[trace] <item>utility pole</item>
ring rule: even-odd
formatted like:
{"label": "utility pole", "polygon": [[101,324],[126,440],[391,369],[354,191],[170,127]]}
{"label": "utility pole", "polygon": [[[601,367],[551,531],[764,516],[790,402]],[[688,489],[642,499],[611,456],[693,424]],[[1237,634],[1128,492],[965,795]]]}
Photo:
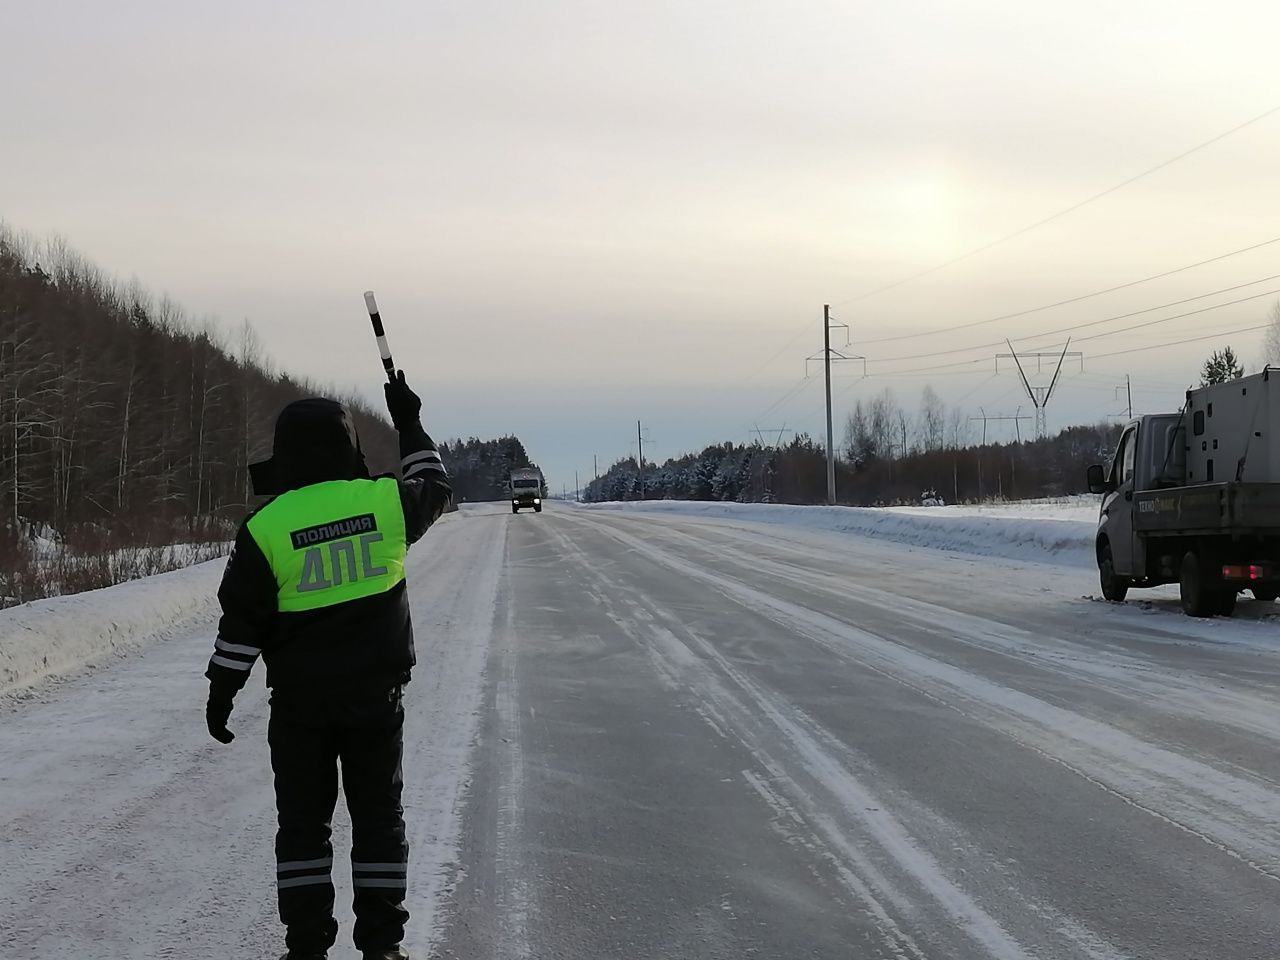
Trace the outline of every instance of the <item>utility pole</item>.
{"label": "utility pole", "polygon": [[597,481],[599,479],[598,462],[598,454],[593,454],[593,469],[594,477]]}
{"label": "utility pole", "polygon": [[1126,388],[1128,404],[1128,417],[1130,420],[1133,418],[1132,397],[1130,375],[1126,373]]}
{"label": "utility pole", "polygon": [[578,472],[575,468],[575,501],[580,502],[581,500],[581,495]]}
{"label": "utility pole", "polygon": [[644,475],[643,444],[643,440],[641,430],[641,422],[638,418],[637,425],[638,459],[637,457],[640,486],[640,495],[639,499],[645,499]]}
{"label": "utility pole", "polygon": [[826,450],[827,462],[827,503],[834,506],[836,499],[834,443],[832,412],[831,379],[831,362],[858,360],[863,361],[863,375],[866,376],[866,358],[861,356],[849,356],[831,348],[830,333],[832,329],[849,329],[847,324],[831,324],[830,304],[825,304],[823,310],[823,349],[821,353],[806,358],[806,378],[808,375],[809,363],[820,358],[824,365],[826,410],[827,444]]}
{"label": "utility pole", "polygon": [[834,506],[836,499],[834,449],[831,392],[830,309],[830,305],[825,303],[823,324],[824,330],[824,356],[827,450],[827,503]]}

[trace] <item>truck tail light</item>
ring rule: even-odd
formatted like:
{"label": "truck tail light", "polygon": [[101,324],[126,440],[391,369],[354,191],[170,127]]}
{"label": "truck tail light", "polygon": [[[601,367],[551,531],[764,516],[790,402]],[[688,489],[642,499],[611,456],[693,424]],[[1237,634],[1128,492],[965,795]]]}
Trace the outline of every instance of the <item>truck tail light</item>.
{"label": "truck tail light", "polygon": [[1222,575],[1224,579],[1233,580],[1255,581],[1269,579],[1273,576],[1273,569],[1266,566],[1254,564],[1231,564],[1222,566]]}

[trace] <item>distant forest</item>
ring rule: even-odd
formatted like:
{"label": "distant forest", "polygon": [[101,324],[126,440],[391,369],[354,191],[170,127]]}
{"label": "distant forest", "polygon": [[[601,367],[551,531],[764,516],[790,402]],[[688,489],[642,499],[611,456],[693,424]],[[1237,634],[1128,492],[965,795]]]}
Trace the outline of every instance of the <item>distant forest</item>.
{"label": "distant forest", "polygon": [[[836,454],[837,503],[866,506],[919,503],[929,501],[962,502],[994,498],[1021,499],[1069,495],[1086,492],[1085,469],[1089,464],[1110,462],[1123,425],[1107,422],[1067,427],[1054,436],[1006,443],[973,443],[973,419],[961,407],[947,407],[932,387],[925,386],[915,411],[898,403],[890,389],[856,403],[847,416]],[[648,499],[666,499],[817,504],[827,501],[825,445],[802,433],[783,445],[722,443],[657,464],[645,462],[642,474],[634,457],[621,459],[583,489],[583,498],[589,502]],[[1230,347],[1215,351],[1204,363],[1200,384],[1219,383],[1242,376],[1245,370]],[[1280,301],[1272,308],[1267,351],[1280,353]]]}
{"label": "distant forest", "polygon": [[516,437],[508,436],[493,440],[479,440],[475,438],[451,441],[441,444],[441,456],[450,472],[453,485],[455,503],[485,501],[504,499],[510,494],[506,485],[511,469],[523,467],[538,467],[529,458],[523,443]]}
{"label": "distant forest", "polygon": [[[1068,427],[1055,437],[1024,442],[916,450],[904,456],[864,451],[846,445],[837,460],[837,501],[843,505],[915,503],[934,498],[956,503],[997,497],[1026,498],[1063,495],[1085,492],[1084,466],[1109,459],[1119,435],[1119,424]],[[724,444],[710,446],[698,453],[644,466],[643,485],[635,458],[620,460],[583,490],[586,501],[668,499],[805,504],[825,503],[827,490],[825,446],[802,434],[783,446]]]}

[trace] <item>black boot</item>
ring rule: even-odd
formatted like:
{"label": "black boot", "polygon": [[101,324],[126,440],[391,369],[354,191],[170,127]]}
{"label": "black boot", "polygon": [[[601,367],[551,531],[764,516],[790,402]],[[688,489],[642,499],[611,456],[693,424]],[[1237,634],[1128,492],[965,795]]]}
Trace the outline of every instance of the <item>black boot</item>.
{"label": "black boot", "polygon": [[366,951],[362,954],[363,960],[411,960],[410,955],[402,948],[398,946],[386,950]]}

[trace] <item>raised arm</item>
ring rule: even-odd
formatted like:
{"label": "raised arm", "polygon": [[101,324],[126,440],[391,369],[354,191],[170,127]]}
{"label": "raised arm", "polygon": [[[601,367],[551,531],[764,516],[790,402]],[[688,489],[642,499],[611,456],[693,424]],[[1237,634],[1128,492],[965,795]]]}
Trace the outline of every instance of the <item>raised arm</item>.
{"label": "raised arm", "polygon": [[388,408],[399,435],[400,452],[402,461],[401,500],[405,518],[407,542],[411,544],[418,540],[446,509],[452,497],[452,491],[447,472],[434,442],[425,431],[420,421],[421,399],[406,385],[404,371],[398,371],[396,380],[384,386]]}

